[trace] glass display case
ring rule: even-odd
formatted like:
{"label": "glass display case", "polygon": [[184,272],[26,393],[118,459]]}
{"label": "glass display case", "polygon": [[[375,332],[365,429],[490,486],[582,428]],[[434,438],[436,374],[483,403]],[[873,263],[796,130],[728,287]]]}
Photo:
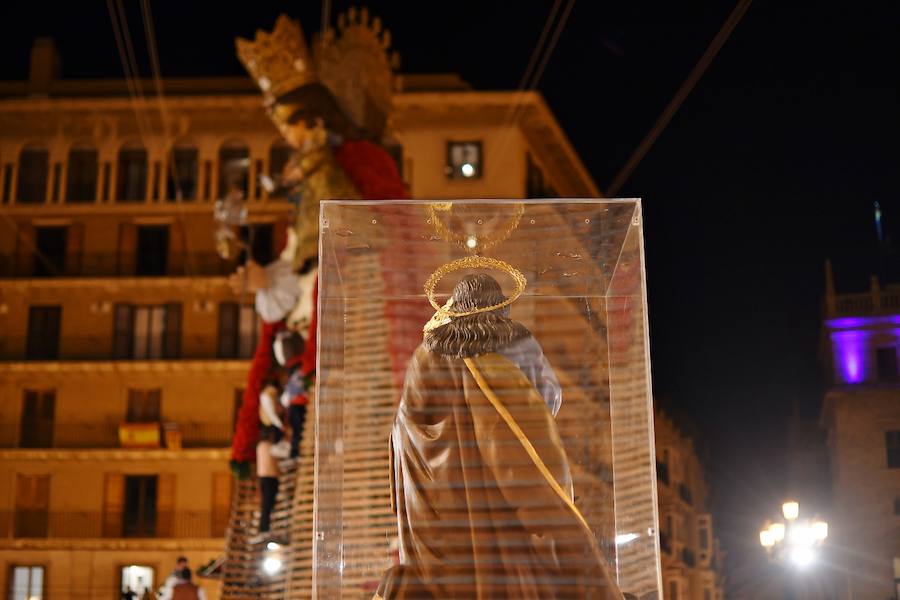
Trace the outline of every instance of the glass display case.
{"label": "glass display case", "polygon": [[650,369],[640,200],[578,200],[332,201],[322,202],[319,262],[319,357],[316,399],[316,481],[314,513],[313,584],[318,598],[533,597],[661,598]]}

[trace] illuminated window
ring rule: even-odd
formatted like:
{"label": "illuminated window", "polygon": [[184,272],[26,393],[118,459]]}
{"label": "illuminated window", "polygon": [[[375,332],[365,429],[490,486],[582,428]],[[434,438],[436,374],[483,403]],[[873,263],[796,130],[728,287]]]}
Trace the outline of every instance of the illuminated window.
{"label": "illuminated window", "polygon": [[449,178],[454,179],[472,179],[481,178],[483,169],[482,158],[482,143],[479,141],[458,142],[452,141],[447,143],[447,160],[446,173]]}
{"label": "illuminated window", "polygon": [[896,347],[889,347],[877,348],[877,359],[878,377],[880,381],[893,381],[897,379],[898,372],[897,355]]}
{"label": "illuminated window", "polygon": [[115,359],[174,359],[180,357],[181,319],[181,305],[177,303],[154,306],[136,306],[128,304],[120,304],[115,307],[113,354]]}
{"label": "illuminated window", "polygon": [[16,201],[20,203],[43,203],[46,199],[47,184],[49,169],[49,158],[48,151],[41,147],[27,147],[20,153],[18,174]]}
{"label": "illuminated window", "polygon": [[11,600],[44,600],[44,580],[45,574],[44,567],[40,566],[27,566],[13,565],[10,570],[9,583],[9,593],[8,598]]}
{"label": "illuminated window", "polygon": [[137,598],[142,598],[146,595],[153,596],[154,592],[154,588],[155,572],[153,566],[143,565],[130,565],[121,567],[120,590],[124,599],[129,591],[135,593]]}
{"label": "illuminated window", "polygon": [[900,468],[900,431],[887,431],[885,434],[886,443],[887,461],[888,468]]}
{"label": "illuminated window", "polygon": [[98,150],[88,147],[76,147],[71,150],[68,157],[66,181],[66,202],[73,203],[81,203],[94,202],[96,196],[98,173]]}
{"label": "illuminated window", "polygon": [[148,161],[146,149],[139,145],[130,145],[122,148],[119,153],[117,171],[117,200],[121,202],[142,201],[146,199],[148,170]]}

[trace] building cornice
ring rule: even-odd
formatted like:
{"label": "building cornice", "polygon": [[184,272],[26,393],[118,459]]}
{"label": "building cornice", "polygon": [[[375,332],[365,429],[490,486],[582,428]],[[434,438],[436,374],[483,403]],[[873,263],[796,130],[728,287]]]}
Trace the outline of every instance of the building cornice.
{"label": "building cornice", "polygon": [[103,377],[101,376],[135,373],[152,373],[169,374],[176,373],[209,374],[216,373],[245,374],[250,360],[240,359],[229,360],[221,359],[201,359],[199,360],[161,360],[145,361],[139,360],[117,361],[34,361],[0,362],[0,374],[8,375],[23,374],[82,374]]}
{"label": "building cornice", "polygon": [[[16,204],[3,207],[3,213],[10,217],[28,217],[39,216],[43,218],[88,215],[94,217],[102,215],[123,216],[132,216],[136,218],[153,217],[177,219],[186,215],[211,215],[213,208],[213,202],[205,202],[177,203],[163,202],[123,203],[98,203],[70,204],[62,203]],[[281,200],[273,201],[249,202],[248,207],[252,212],[250,222],[266,222],[266,217],[275,217],[290,214],[294,208],[289,202]]]}
{"label": "building cornice", "polygon": [[170,539],[148,538],[120,539],[76,539],[51,538],[47,539],[0,539],[0,550],[65,550],[70,551],[87,550],[154,551],[175,551],[188,550],[211,551],[223,551],[225,542],[224,538],[194,538]]}
{"label": "building cornice", "polygon": [[182,288],[189,286],[195,291],[204,292],[218,288],[222,290],[226,289],[228,285],[228,278],[224,276],[207,276],[200,275],[175,277],[163,276],[141,277],[120,277],[116,276],[102,277],[44,277],[0,279],[0,290],[27,292],[34,289],[78,289],[101,290],[108,293],[124,290],[132,291],[137,289]]}
{"label": "building cornice", "polygon": [[230,454],[230,449],[226,448],[183,449],[179,450],[165,449],[72,449],[53,448],[49,449],[0,449],[0,460],[9,461],[70,461],[93,462],[99,461],[112,462],[170,461],[228,461]]}

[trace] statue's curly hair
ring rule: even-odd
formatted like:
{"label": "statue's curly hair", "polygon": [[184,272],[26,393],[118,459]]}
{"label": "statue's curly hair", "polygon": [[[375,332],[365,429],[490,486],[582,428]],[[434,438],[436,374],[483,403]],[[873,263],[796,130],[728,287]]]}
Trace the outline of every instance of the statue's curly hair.
{"label": "statue's curly hair", "polygon": [[[454,317],[451,322],[432,330],[425,335],[424,342],[427,348],[436,353],[460,358],[464,358],[493,352],[523,338],[531,336],[531,332],[522,324],[509,318],[509,305],[496,310],[462,317]],[[452,295],[453,301],[452,311],[462,312],[498,304],[506,299],[498,282],[488,274],[475,274],[463,277],[454,287]]]}

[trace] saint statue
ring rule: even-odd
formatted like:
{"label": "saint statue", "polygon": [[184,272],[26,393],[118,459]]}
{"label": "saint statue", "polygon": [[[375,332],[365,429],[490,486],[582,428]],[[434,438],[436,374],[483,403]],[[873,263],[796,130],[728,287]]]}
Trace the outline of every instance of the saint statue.
{"label": "saint statue", "polygon": [[497,281],[488,274],[465,275],[454,287],[450,300],[441,308],[434,300],[435,274],[426,286],[430,301],[438,308],[409,364],[390,439],[392,502],[397,519],[401,562],[385,572],[374,598],[622,598],[592,531],[574,502],[572,477],[567,457],[554,417],[562,402],[560,385],[537,340],[524,325],[509,318],[509,304],[524,290],[524,276],[504,262],[472,255],[436,272],[437,280],[449,271],[476,266],[502,268],[517,281],[517,291],[508,299]]}

